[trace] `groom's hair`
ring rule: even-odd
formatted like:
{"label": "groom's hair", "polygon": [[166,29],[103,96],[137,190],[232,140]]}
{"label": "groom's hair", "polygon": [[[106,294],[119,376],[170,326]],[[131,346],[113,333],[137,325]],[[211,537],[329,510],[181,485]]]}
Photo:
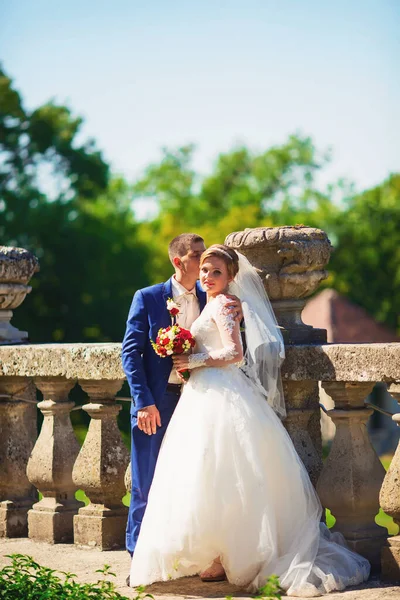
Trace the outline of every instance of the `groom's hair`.
{"label": "groom's hair", "polygon": [[204,242],[203,238],[199,235],[194,233],[184,233],[177,236],[169,243],[168,250],[169,257],[172,264],[175,257],[181,257],[187,254],[191,248],[192,244],[199,242]]}

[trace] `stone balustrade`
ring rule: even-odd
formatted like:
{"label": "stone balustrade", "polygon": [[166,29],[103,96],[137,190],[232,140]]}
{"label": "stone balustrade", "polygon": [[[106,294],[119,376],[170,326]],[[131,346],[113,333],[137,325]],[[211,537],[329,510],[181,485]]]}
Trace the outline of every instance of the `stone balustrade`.
{"label": "stone balustrade", "polygon": [[[72,541],[80,545],[109,549],[123,546],[127,509],[120,502],[130,481],[126,474],[129,461],[128,451],[122,442],[116,419],[120,406],[114,399],[124,380],[120,356],[120,344],[53,344],[13,346],[0,346],[0,536],[12,537],[27,536],[52,543]],[[375,382],[385,381],[395,397],[399,396],[400,366],[400,343],[343,345],[337,344],[288,346],[282,373],[288,415],[285,424],[318,492],[324,507],[329,508],[336,519],[335,528],[342,532],[350,546],[369,558],[375,568],[379,567],[381,548],[392,558],[399,551],[394,539],[387,545],[387,531],[374,523],[379,509],[379,493],[385,473],[367,435],[366,422],[371,411],[363,404]],[[330,413],[337,426],[337,433],[328,458],[323,466],[319,418],[318,381],[333,399],[336,406]],[[87,394],[90,400],[82,407],[91,417],[88,433],[80,451],[71,426],[70,411],[74,407],[67,394],[77,382]],[[398,520],[400,515],[398,465],[398,455],[386,477],[383,494],[383,507]],[[44,417],[39,437],[36,431],[36,408],[33,403],[35,386],[43,393],[43,401],[37,405]],[[86,507],[74,499],[75,490],[84,489],[90,501]],[[42,493],[42,499],[36,503],[36,489]]]}
{"label": "stone balustrade", "polygon": [[[24,249],[0,248],[0,537],[28,537],[51,543],[73,542],[78,545],[106,550],[123,546],[127,513],[122,498],[131,485],[128,452],[122,441],[116,418],[121,407],[115,398],[125,379],[122,368],[120,344],[70,344],[12,345],[27,341],[26,335],[10,325],[11,312],[31,289],[26,283],[38,268],[37,260]],[[336,519],[335,528],[343,534],[351,548],[368,558],[376,571],[382,562],[382,577],[400,581],[400,535],[387,539],[387,531],[374,522],[380,506],[400,524],[400,445],[386,475],[368,437],[366,423],[372,411],[363,403],[376,382],[385,382],[392,397],[400,401],[400,344],[326,344],[326,331],[305,325],[300,317],[306,299],[327,275],[326,267],[332,249],[327,235],[318,228],[297,227],[257,228],[229,234],[225,243],[246,255],[259,274],[272,303],[287,346],[282,375],[287,411],[285,425],[319,495],[323,507],[329,508]],[[90,425],[83,445],[80,449],[70,421],[70,412],[76,409],[68,394],[76,383],[87,393],[89,400],[82,408],[90,417]],[[336,433],[328,459],[323,464],[320,423],[319,384],[333,400],[334,408],[329,413],[336,425]],[[90,501],[86,507],[75,499],[76,489],[83,489]],[[37,409],[44,415],[41,430],[37,436]],[[36,406],[36,388],[42,392],[43,400]],[[392,417],[400,424],[400,414]]]}

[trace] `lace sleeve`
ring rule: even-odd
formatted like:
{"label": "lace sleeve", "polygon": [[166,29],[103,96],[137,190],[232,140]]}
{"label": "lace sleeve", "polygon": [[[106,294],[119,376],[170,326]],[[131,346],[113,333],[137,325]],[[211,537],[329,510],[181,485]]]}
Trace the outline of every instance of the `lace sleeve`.
{"label": "lace sleeve", "polygon": [[189,360],[189,368],[191,369],[203,366],[215,367],[224,366],[235,363],[240,363],[243,358],[243,352],[241,340],[239,324],[227,307],[228,299],[224,296],[220,296],[214,300],[213,313],[213,318],[218,328],[222,344],[222,348],[210,351],[209,353],[199,353],[190,355]]}

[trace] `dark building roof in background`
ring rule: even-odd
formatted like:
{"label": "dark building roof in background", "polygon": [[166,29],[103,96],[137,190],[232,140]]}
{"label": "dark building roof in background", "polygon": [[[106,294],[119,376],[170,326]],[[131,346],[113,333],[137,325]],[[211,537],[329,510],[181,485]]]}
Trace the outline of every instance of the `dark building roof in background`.
{"label": "dark building roof in background", "polygon": [[379,323],[362,308],[353,303],[333,289],[325,289],[317,295],[311,298],[307,303],[302,313],[302,319],[304,323],[327,330],[327,338],[329,343],[399,342],[400,338],[390,329]]}

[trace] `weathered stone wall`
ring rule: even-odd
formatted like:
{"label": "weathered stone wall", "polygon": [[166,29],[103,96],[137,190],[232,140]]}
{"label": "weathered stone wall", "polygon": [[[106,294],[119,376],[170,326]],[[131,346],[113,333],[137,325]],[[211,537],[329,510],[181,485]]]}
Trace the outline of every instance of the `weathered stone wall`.
{"label": "weathered stone wall", "polygon": [[[282,380],[297,381],[309,380],[318,381],[381,382],[391,383],[400,381],[400,342],[387,344],[335,344],[286,346],[286,358],[282,367]],[[17,377],[60,377],[73,380],[84,379],[112,381],[125,378],[121,363],[121,345],[117,343],[93,344],[55,344],[0,346],[0,376]]]}

